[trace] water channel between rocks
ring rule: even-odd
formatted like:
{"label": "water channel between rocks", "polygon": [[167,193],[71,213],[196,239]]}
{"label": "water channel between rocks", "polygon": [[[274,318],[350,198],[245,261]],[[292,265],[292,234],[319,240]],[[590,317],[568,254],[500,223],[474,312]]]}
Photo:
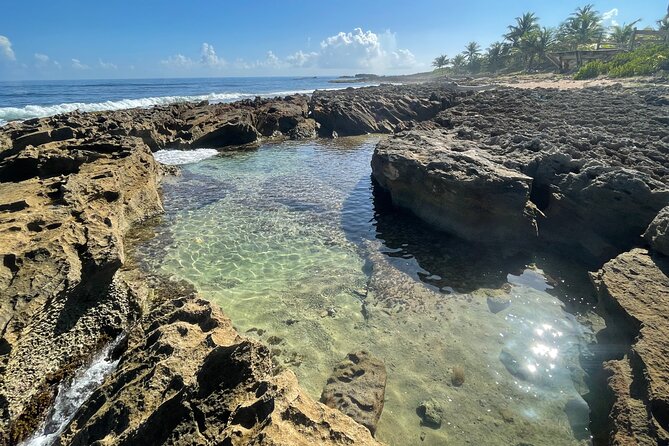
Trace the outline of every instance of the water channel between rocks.
{"label": "water channel between rocks", "polygon": [[[376,436],[387,444],[588,445],[588,408],[580,395],[587,393],[581,364],[594,337],[586,322],[589,289],[570,282],[569,277],[584,277],[578,267],[538,253],[506,255],[503,251],[472,246],[426,227],[416,219],[392,208],[372,185],[370,161],[377,136],[269,144],[252,151],[228,152],[182,167],[182,175],[164,183],[165,215],[155,229],[155,237],[137,246],[133,255],[149,269],[194,283],[202,296],[220,305],[241,333],[258,338],[270,345],[276,367],[291,367],[308,393],[317,400],[333,366],[351,352],[365,349],[385,361],[388,375],[385,405]],[[423,401],[432,398],[443,408],[442,426],[437,429],[423,426],[415,408]],[[464,368],[465,383],[455,387],[451,379],[453,367]]]}

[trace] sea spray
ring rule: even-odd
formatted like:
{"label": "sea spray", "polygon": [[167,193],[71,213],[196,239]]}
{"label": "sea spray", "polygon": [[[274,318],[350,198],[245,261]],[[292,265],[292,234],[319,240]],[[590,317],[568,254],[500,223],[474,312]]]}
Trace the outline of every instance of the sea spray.
{"label": "sea spray", "polygon": [[20,446],[47,446],[52,444],[67,426],[83,403],[88,399],[108,374],[116,368],[119,360],[112,358],[112,353],[123,339],[124,335],[120,335],[94,356],[91,362],[78,370],[72,379],[61,382],[58,388],[58,392],[53,405],[45,421],[30,438],[22,442]]}

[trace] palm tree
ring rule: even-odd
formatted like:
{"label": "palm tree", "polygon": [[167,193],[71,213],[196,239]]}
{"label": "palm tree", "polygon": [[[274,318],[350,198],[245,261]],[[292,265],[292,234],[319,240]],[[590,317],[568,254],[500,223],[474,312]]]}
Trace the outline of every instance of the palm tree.
{"label": "palm tree", "polygon": [[504,35],[505,39],[509,40],[514,47],[517,45],[521,38],[531,32],[539,29],[538,21],[539,19],[534,13],[526,12],[521,16],[515,18],[516,24],[507,26],[509,32]]}
{"label": "palm tree", "polygon": [[609,37],[609,39],[619,47],[627,47],[634,32],[634,25],[640,21],[640,19],[638,19],[633,22],[629,24],[618,25],[614,25],[611,30]]}
{"label": "palm tree", "polygon": [[451,61],[451,63],[453,67],[454,72],[460,72],[465,65],[466,63],[466,59],[464,55],[462,54],[457,54]]}
{"label": "palm tree", "polygon": [[657,22],[658,26],[658,30],[660,30],[669,31],[669,12],[665,17]]}
{"label": "palm tree", "polygon": [[601,24],[602,19],[598,11],[594,10],[592,3],[585,6],[577,8],[561,26],[560,34],[561,40],[568,42],[569,46],[574,50],[578,49],[578,45],[585,45],[593,42],[599,39],[603,32],[603,28]]}
{"label": "palm tree", "polygon": [[463,53],[469,65],[473,64],[473,62],[477,59],[481,52],[481,47],[476,41],[472,41],[467,44]]}
{"label": "palm tree", "polygon": [[507,44],[500,42],[493,42],[487,50],[486,56],[488,63],[488,67],[491,72],[494,73],[503,65],[506,59],[509,54],[509,47]]}
{"label": "palm tree", "polygon": [[438,69],[439,69],[448,65],[449,61],[448,57],[445,55],[440,55],[433,60],[432,65]]}

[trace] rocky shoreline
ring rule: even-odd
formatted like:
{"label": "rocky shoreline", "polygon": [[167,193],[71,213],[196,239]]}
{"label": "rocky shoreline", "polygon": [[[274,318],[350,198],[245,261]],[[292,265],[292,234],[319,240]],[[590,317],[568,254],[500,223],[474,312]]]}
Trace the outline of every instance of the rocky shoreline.
{"label": "rocky shoreline", "polygon": [[[668,290],[666,258],[669,253],[669,133],[666,114],[669,88],[652,85],[634,89],[617,86],[570,91],[493,88],[477,92],[444,83],[360,88],[224,104],[184,104],[110,112],[68,114],[8,124],[0,129],[0,276],[2,348],[0,352],[0,444],[17,444],[31,435],[46,416],[61,380],[67,379],[103,345],[124,332],[126,341],[116,352],[120,364],[69,422],[58,444],[139,444],[151,439],[156,444],[378,444],[371,434],[383,408],[382,386],[376,381],[372,411],[356,415],[345,396],[323,397],[330,407],[313,401],[300,388],[291,371],[273,375],[267,347],[236,334],[229,320],[186,285],[144,275],[128,264],[124,245],[129,229],[161,212],[160,179],[170,172],[157,164],[150,152],[166,148],[250,146],[269,139],[328,137],[374,133],[395,133],[377,146],[372,162],[374,178],[398,206],[407,208],[429,223],[467,239],[498,245],[550,245],[560,250],[583,253],[602,269],[591,276],[608,321],[624,319],[628,346],[621,357],[605,357],[612,397],[611,431],[618,444],[630,444],[634,436],[652,442],[668,441],[669,420],[665,354],[669,347],[663,336]],[[355,365],[344,363],[341,374]],[[335,408],[352,415],[360,425]]]}

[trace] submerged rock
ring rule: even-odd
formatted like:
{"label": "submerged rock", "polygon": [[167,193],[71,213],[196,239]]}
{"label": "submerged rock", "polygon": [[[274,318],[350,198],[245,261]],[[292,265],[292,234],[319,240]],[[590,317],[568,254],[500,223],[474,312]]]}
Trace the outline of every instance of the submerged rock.
{"label": "submerged rock", "polygon": [[383,409],[386,383],[386,371],[384,363],[367,352],[359,351],[360,352],[349,353],[343,361],[336,365],[322,392],[320,401],[329,407],[336,408],[366,427],[374,434]]}
{"label": "submerged rock", "polygon": [[507,298],[487,296],[486,301],[489,309],[492,313],[496,314],[508,308],[511,304],[511,300]]}
{"label": "submerged rock", "polygon": [[421,425],[437,429],[441,427],[443,414],[443,410],[439,402],[431,398],[420,403],[416,410],[420,418],[421,416]]}

